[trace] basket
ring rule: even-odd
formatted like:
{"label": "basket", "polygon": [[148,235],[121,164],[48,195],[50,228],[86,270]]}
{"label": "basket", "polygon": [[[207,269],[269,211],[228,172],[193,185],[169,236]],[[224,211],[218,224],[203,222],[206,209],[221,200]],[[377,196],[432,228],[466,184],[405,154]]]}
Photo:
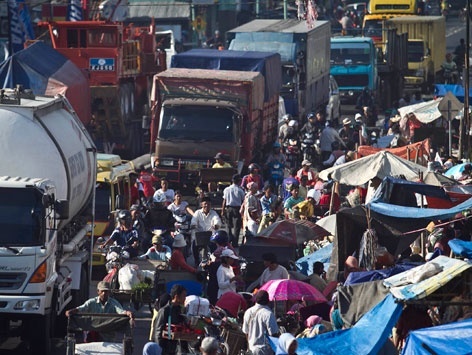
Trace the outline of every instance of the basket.
{"label": "basket", "polygon": [[246,336],[242,331],[238,330],[225,328],[224,331],[223,335],[230,351],[228,355],[239,355],[241,350],[242,349],[246,349],[247,347],[247,341]]}

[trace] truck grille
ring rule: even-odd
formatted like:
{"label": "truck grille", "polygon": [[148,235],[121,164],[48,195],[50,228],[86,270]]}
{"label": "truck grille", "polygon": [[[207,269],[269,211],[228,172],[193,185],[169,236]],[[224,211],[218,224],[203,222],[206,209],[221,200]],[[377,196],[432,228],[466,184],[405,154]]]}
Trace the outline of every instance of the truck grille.
{"label": "truck grille", "polygon": [[369,78],[368,75],[364,74],[360,74],[356,75],[344,75],[334,76],[337,83],[340,88],[343,87],[351,87],[368,86],[369,82]]}
{"label": "truck grille", "polygon": [[24,282],[26,278],[27,274],[25,273],[0,273],[0,289],[3,290],[14,290],[19,289]]}

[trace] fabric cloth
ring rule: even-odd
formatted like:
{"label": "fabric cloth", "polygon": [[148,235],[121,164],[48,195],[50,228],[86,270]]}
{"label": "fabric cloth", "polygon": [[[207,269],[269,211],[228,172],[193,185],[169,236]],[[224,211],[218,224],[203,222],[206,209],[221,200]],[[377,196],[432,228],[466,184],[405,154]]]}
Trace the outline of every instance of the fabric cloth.
{"label": "fabric cloth", "polygon": [[196,273],[196,269],[186,263],[185,257],[180,249],[174,249],[171,256],[169,263],[170,266],[172,270],[183,271],[187,271],[192,273]]}
{"label": "fabric cloth", "polygon": [[268,307],[258,304],[257,304],[245,311],[242,330],[248,337],[248,347],[254,354],[265,355],[271,355],[272,351],[269,345],[266,335],[274,335],[279,331],[275,315]]}
{"label": "fabric cloth", "polygon": [[300,183],[300,181],[303,175],[308,177],[307,186],[314,186],[316,182],[317,177],[317,173],[311,168],[305,171],[302,167],[298,172],[297,171],[296,178]]}
{"label": "fabric cloth", "polygon": [[306,200],[297,204],[296,206],[299,210],[300,212],[300,216],[303,216],[309,218],[313,217],[314,215],[315,210],[312,202],[308,200]]}
{"label": "fabric cloth", "polygon": [[236,292],[236,281],[231,281],[235,276],[233,269],[231,266],[228,267],[222,264],[218,267],[217,273],[218,289],[218,293],[217,297],[220,298],[224,294],[228,292]]}
{"label": "fabric cloth", "polygon": [[268,269],[270,268],[266,268],[261,275],[260,280],[260,284],[261,286],[265,284],[267,282],[271,280],[288,279],[289,279],[289,275],[287,269],[281,265],[277,265],[277,267],[273,270]]}
{"label": "fabric cloth", "polygon": [[244,297],[238,293],[230,291],[225,293],[220,297],[216,303],[216,306],[221,308],[225,310],[231,316],[235,318],[238,316],[238,311],[245,311],[247,308],[247,303]]}
{"label": "fabric cloth", "polygon": [[313,326],[321,323],[322,319],[320,316],[316,315],[313,315],[309,317],[305,322],[306,327],[313,327]]}
{"label": "fabric cloth", "polygon": [[276,355],[289,355],[288,351],[290,346],[295,341],[296,343],[296,338],[290,333],[284,333],[280,335],[276,352]]}

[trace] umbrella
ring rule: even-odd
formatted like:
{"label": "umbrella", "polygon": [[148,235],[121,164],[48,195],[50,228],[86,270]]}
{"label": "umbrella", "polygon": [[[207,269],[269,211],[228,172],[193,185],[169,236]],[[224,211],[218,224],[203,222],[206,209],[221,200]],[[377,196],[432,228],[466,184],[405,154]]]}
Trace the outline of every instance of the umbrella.
{"label": "umbrella", "polygon": [[270,301],[302,300],[318,302],[327,302],[326,297],[318,290],[309,284],[301,281],[289,279],[282,279],[278,280],[271,280],[264,284],[260,289],[268,292]]}
{"label": "umbrella", "polygon": [[328,231],[316,224],[306,220],[294,220],[290,219],[288,220],[283,220],[275,222],[260,233],[257,237],[270,239],[276,241],[285,242],[292,245],[304,244],[305,241],[318,239],[330,234]]}
{"label": "umbrella", "polygon": [[320,219],[316,222],[316,224],[324,229],[328,232],[330,233],[330,235],[334,236],[336,232],[336,214],[332,214],[332,215],[324,217]]}
{"label": "umbrella", "polygon": [[340,183],[355,186],[362,185],[377,177],[382,180],[387,176],[393,176],[404,175],[407,180],[414,180],[418,178],[418,172],[426,173],[426,168],[422,166],[397,156],[387,151],[380,151],[380,152],[343,164],[326,169],[320,172],[319,177],[325,181],[329,180],[329,176],[334,180]]}

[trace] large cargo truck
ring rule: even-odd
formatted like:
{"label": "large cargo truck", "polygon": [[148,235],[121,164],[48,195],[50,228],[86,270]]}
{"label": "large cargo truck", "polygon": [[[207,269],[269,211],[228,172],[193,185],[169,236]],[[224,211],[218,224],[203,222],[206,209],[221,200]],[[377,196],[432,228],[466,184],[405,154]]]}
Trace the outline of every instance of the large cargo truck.
{"label": "large cargo truck", "polygon": [[305,22],[294,19],[286,20],[255,20],[231,30],[226,34],[230,50],[261,51],[279,53],[282,61],[282,80],[283,84],[281,92],[287,112],[302,119],[308,113],[326,105],[329,99],[330,43],[331,32],[329,21],[316,21],[313,28],[308,28]]}
{"label": "large cargo truck", "polygon": [[87,221],[92,219],[92,204],[96,173],[95,148],[91,138],[65,98],[34,97],[16,90],[4,90],[0,99],[0,208],[2,212],[0,219],[0,311],[0,330],[4,335],[28,338],[34,354],[50,354],[50,339],[54,332],[56,322],[67,306],[78,305],[88,298],[89,263],[90,257]]}
{"label": "large cargo truck", "polygon": [[358,97],[366,86],[373,94],[377,94],[378,81],[377,66],[377,55],[375,46],[373,40],[368,37],[359,37],[342,36],[331,38],[331,66],[330,73],[335,78],[339,88],[341,100],[345,102],[355,103]]}
{"label": "large cargo truck", "polygon": [[446,47],[446,31],[445,18],[442,16],[405,16],[401,17],[393,18],[385,22],[385,29],[396,29],[398,34],[404,33],[408,33],[408,70],[405,76],[405,86],[421,87],[425,93],[430,91],[435,83],[436,77],[441,71],[441,64],[445,61]]}
{"label": "large cargo truck", "polygon": [[[171,181],[183,185],[197,183],[200,169],[211,167],[216,153],[223,152],[240,172],[253,161],[261,162],[263,152],[276,140],[279,89],[265,90],[265,78],[260,72],[198,69],[171,68],[155,76],[153,95],[154,107],[151,126],[151,132],[155,146],[154,166],[161,176],[165,176]],[[280,70],[270,71],[266,75],[280,76]],[[265,99],[267,91],[274,93]]]}

